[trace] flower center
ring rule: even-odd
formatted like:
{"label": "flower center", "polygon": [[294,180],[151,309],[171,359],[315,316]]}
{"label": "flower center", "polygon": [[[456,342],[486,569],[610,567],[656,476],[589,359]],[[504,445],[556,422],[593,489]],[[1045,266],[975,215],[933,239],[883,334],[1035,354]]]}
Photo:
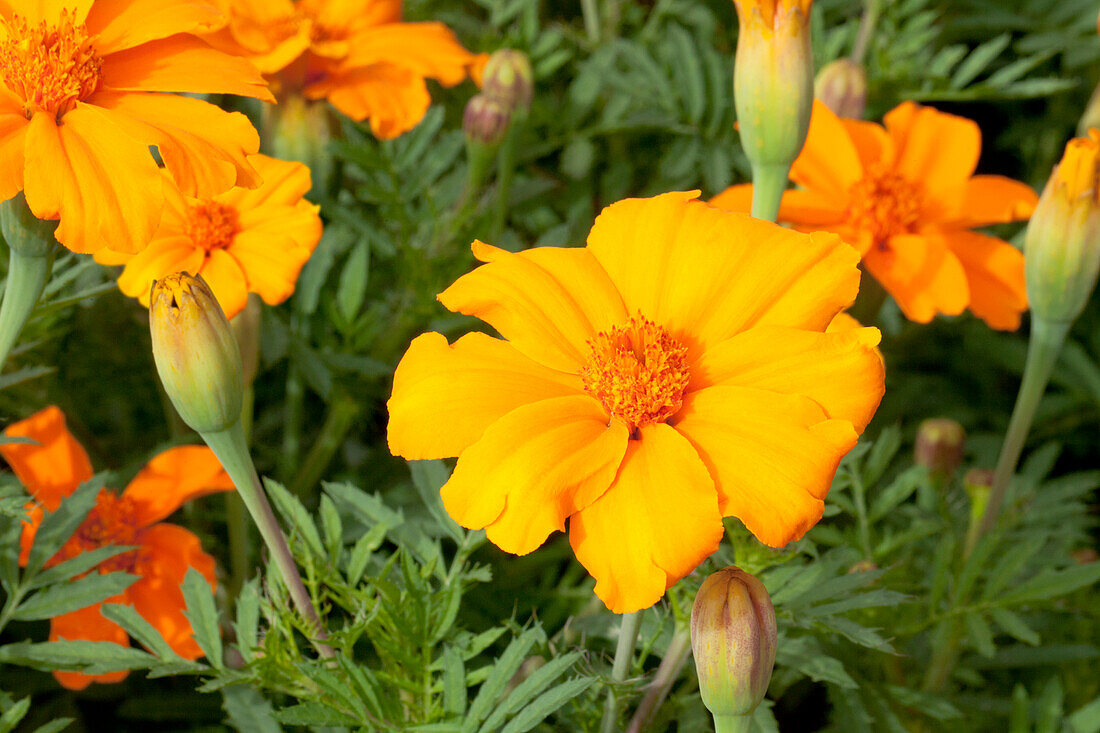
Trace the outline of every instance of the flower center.
{"label": "flower center", "polygon": [[5,22],[7,38],[0,43],[0,79],[9,90],[24,100],[23,113],[29,119],[38,111],[50,112],[58,119],[95,91],[99,80],[102,60],[95,49],[84,25],[75,23],[75,11],[63,11],[58,25],[51,25],[44,22],[31,26],[22,16],[14,15]]}
{"label": "flower center", "polygon": [[680,410],[689,378],[687,348],[669,334],[666,329],[644,318],[640,314],[625,324],[600,333],[588,341],[591,351],[588,361],[579,371],[585,390],[600,401],[612,416],[621,419],[630,427],[632,434],[645,425],[666,420]]}
{"label": "flower center", "polygon": [[847,214],[849,223],[858,230],[870,233],[874,245],[883,248],[890,237],[912,231],[912,227],[919,220],[923,202],[923,192],[919,187],[882,165],[869,168],[863,179],[853,185],[850,190],[850,201]]}
{"label": "flower center", "polygon": [[233,208],[213,200],[203,200],[190,205],[186,234],[198,245],[209,251],[226,248],[231,244],[239,229],[238,212]]}
{"label": "flower center", "polygon": [[[47,568],[101,547],[113,545],[136,545],[139,528],[134,517],[135,509],[131,500],[102,489],[97,498],[97,504],[70,538],[47,564]],[[133,571],[139,560],[139,551],[133,550],[109,558],[97,566],[99,572]]]}

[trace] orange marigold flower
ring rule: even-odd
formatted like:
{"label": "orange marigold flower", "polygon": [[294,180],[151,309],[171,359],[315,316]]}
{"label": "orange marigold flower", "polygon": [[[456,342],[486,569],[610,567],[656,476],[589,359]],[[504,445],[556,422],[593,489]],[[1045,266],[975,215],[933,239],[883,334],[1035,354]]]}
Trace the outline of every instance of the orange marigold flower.
{"label": "orange marigold flower", "polygon": [[596,579],[595,593],[617,614],[648,607],[715,550],[723,534],[722,516],[736,516],[763,542],[776,548],[800,537],[819,520],[835,468],[874,413],[883,392],[883,367],[874,350],[880,333],[871,327],[825,334],[826,327],[855,297],[860,279],[855,251],[832,234],[806,235],[705,204],[692,192],[621,201],[605,209],[595,222],[585,248],[540,247],[516,254],[475,241],[473,254],[485,264],[459,279],[438,297],[449,310],[482,318],[505,338],[470,332],[451,345],[438,332],[417,336],[397,367],[389,405],[389,450],[408,459],[460,457],[441,495],[448,513],[466,528],[485,528],[489,539],[508,553],[529,554],[569,520],[569,539],[579,560]]}
{"label": "orange marigold flower", "polygon": [[227,26],[208,38],[215,46],[246,57],[272,79],[280,93],[302,94],[309,99],[326,99],[346,115],[360,122],[369,118],[372,131],[380,138],[393,138],[413,128],[422,119],[431,103],[425,80],[431,78],[449,87],[462,81],[468,74],[479,75],[488,57],[468,53],[445,25],[437,22],[401,23],[402,0],[349,0],[341,3],[325,0],[220,0],[229,21]]}
{"label": "orange marigold flower", "polygon": [[223,54],[192,34],[213,29],[222,19],[216,9],[195,0],[10,0],[0,6],[0,200],[10,199],[22,189],[32,212],[40,219],[60,220],[55,237],[72,252],[92,252],[109,245],[119,251],[138,252],[149,242],[160,218],[164,199],[158,166],[148,147],[155,146],[172,176],[188,194],[205,196],[220,193],[235,184],[254,185],[259,181],[244,156],[258,151],[258,136],[247,118],[188,96],[159,92],[228,93],[272,100],[257,70],[245,61]]}
{"label": "orange marigold flower", "polygon": [[[140,576],[129,588],[105,602],[130,604],[161,634],[176,653],[190,660],[203,655],[192,635],[192,628],[184,613],[185,603],[180,586],[188,568],[198,569],[212,586],[216,585],[214,559],[202,551],[198,537],[181,527],[161,521],[186,501],[214,492],[233,490],[233,484],[212,452],[204,446],[183,446],[167,450],[152,459],[120,494],[102,489],[90,514],[58,553],[45,564],[50,567],[88,551],[110,545],[137,546],[134,550],[109,558],[98,566],[99,573],[123,571]],[[5,436],[31,438],[39,444],[1,444],[0,452],[35,500],[26,506],[30,517],[23,526],[20,563],[25,565],[45,508],[52,513],[80,484],[94,476],[88,455],[67,429],[62,411],[53,405],[20,422],[12,424],[4,432]],[[51,619],[50,639],[106,641],[128,646],[127,632],[101,615],[98,604]],[[53,674],[65,688],[81,690],[92,682],[118,682],[128,674],[124,671],[97,675],[59,671]]]}
{"label": "orange marigold flower", "polygon": [[249,292],[255,292],[269,305],[281,303],[293,293],[299,272],[319,242],[323,230],[318,207],[303,198],[311,186],[310,171],[305,165],[257,155],[248,158],[264,180],[260,186],[251,190],[238,187],[212,197],[199,199],[183,196],[166,181],[167,208],[154,237],[147,248],[135,256],[103,249],[94,256],[103,265],[126,265],[117,282],[123,292],[148,307],[152,282],[182,270],[204,277],[229,319],[244,309]]}
{"label": "orange marigold flower", "polygon": [[[1002,240],[970,230],[974,227],[1026,219],[1033,211],[1038,197],[1029,186],[998,175],[973,175],[980,154],[980,130],[973,121],[907,102],[885,115],[885,127],[869,122],[839,118],[820,102],[816,102],[805,147],[791,169],[790,179],[801,187],[785,192],[778,218],[802,231],[833,231],[859,250],[865,267],[895,299],[909,320],[927,323],[938,313],[956,315],[968,308],[995,329],[1016,329],[1027,306],[1022,253]],[[729,188],[711,201],[715,206],[748,212],[751,204],[751,183]]]}

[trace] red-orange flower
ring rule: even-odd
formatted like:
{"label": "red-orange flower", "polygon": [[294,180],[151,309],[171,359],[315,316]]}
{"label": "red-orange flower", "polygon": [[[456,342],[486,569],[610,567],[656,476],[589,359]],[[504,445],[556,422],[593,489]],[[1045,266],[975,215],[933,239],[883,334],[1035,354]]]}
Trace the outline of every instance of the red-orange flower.
{"label": "red-orange flower", "polygon": [[92,252],[108,245],[120,251],[137,252],[145,246],[155,231],[163,205],[160,173],[148,146],[155,146],[174,179],[190,195],[214,195],[235,184],[252,185],[259,181],[244,157],[258,150],[258,136],[246,118],[189,96],[159,92],[226,93],[271,99],[262,78],[250,64],[213,49],[192,33],[210,30],[223,20],[215,8],[194,0],[6,0],[0,6],[0,200],[8,200],[22,190],[32,212],[40,219],[60,220],[55,237],[74,252]]}
{"label": "red-orange flower", "polygon": [[[1007,242],[970,230],[979,226],[1027,219],[1038,199],[1031,187],[1001,176],[973,175],[978,160],[981,140],[979,127],[972,121],[907,102],[885,115],[885,125],[839,118],[823,104],[815,103],[809,132],[803,151],[792,167],[790,177],[800,188],[785,192],[778,218],[802,231],[833,231],[859,250],[865,268],[885,287],[909,319],[927,323],[938,313],[954,315],[968,308],[995,329],[1016,329],[1027,306],[1022,254]],[[752,185],[739,185],[714,197],[712,204],[735,210],[750,210]]]}
{"label": "red-orange flower", "polygon": [[357,121],[369,119],[372,131],[380,138],[394,138],[414,127],[428,110],[430,99],[425,80],[431,78],[449,87],[480,71],[486,59],[466,51],[446,26],[438,22],[402,23],[402,0],[220,0],[229,20],[228,26],[209,37],[216,46],[246,57],[272,79],[279,92],[300,93],[310,99],[326,99],[342,112]]}
{"label": "red-orange flower", "polygon": [[696,192],[620,201],[598,216],[585,248],[541,247],[515,254],[476,241],[473,254],[485,264],[459,279],[438,297],[449,310],[479,317],[500,332],[504,340],[473,332],[450,344],[437,332],[416,337],[396,369],[387,436],[392,453],[411,459],[460,457],[441,495],[447,511],[461,526],[486,529],[489,540],[508,552],[526,555],[569,521],[569,539],[579,560],[596,579],[595,593],[618,614],[650,606],[716,548],[723,534],[722,516],[736,516],[764,543],[778,547],[798,538],[819,520],[835,468],[872,416],[883,393],[883,367],[874,350],[880,333],[869,327],[825,334],[826,327],[855,297],[859,281],[856,252],[832,234],[805,235],[696,201]]}
{"label": "red-orange flower", "polygon": [[[202,656],[184,612],[185,604],[180,586],[188,568],[198,569],[213,587],[215,583],[215,560],[201,550],[199,538],[184,528],[162,521],[184,502],[209,493],[234,489],[233,485],[212,452],[204,446],[184,446],[171,449],[152,458],[120,495],[103,489],[91,513],[57,554],[45,565],[49,567],[87,551],[110,545],[138,546],[133,550],[110,558],[98,566],[98,572],[127,571],[140,577],[130,587],[106,602],[130,604],[161,633],[173,650],[189,660]],[[10,425],[4,432],[6,436],[31,438],[39,444],[0,444],[0,452],[35,500],[27,506],[30,520],[23,526],[21,564],[25,564],[45,509],[53,512],[80,484],[94,475],[86,452],[67,429],[62,411],[50,406],[27,419]],[[123,629],[102,616],[97,604],[51,619],[50,639],[109,641],[128,646],[128,636]],[[78,691],[92,682],[118,682],[128,674],[124,671],[98,675],[58,671],[53,674],[63,686]]]}
{"label": "red-orange flower", "polygon": [[229,319],[244,309],[249,291],[258,293],[268,305],[280,304],[293,293],[299,272],[319,242],[323,230],[318,207],[303,198],[311,186],[310,170],[301,163],[283,161],[256,154],[248,159],[264,179],[260,186],[251,190],[238,187],[213,197],[199,199],[184,196],[166,180],[167,207],[155,236],[147,248],[135,256],[103,249],[94,256],[99,263],[126,266],[118,280],[121,291],[148,307],[152,282],[181,271],[203,276]]}

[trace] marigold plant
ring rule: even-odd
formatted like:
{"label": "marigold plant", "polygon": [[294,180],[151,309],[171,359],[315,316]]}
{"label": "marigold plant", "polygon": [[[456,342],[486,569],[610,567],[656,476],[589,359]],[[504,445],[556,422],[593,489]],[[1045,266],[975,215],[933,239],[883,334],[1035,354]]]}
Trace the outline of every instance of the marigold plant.
{"label": "marigold plant", "polygon": [[[211,451],[204,446],[182,446],[160,453],[143,468],[120,495],[104,488],[87,518],[46,566],[50,567],[85,552],[111,545],[137,546],[132,550],[109,558],[97,567],[99,573],[126,571],[140,578],[119,595],[106,602],[131,604],[161,634],[177,654],[190,660],[203,655],[192,635],[192,626],[184,614],[185,603],[180,585],[189,567],[200,571],[212,587],[216,584],[214,559],[203,551],[198,537],[186,529],[162,521],[185,502],[206,494],[231,490],[234,486]],[[25,565],[44,511],[56,511],[67,496],[94,474],[85,450],[67,430],[65,417],[58,407],[50,407],[6,428],[4,436],[30,438],[37,444],[15,443],[0,444],[0,452],[35,500],[26,506],[29,518],[23,526],[21,564]],[[126,631],[100,614],[99,604],[52,618],[49,639],[108,641],[128,645]],[[81,689],[93,682],[114,683],[126,677],[125,671],[94,675],[55,670],[54,675],[68,689]]]}
{"label": "marigold plant", "polygon": [[434,79],[449,87],[462,81],[470,73],[478,74],[486,58],[466,51],[446,26],[439,22],[402,23],[402,0],[352,0],[346,3],[321,0],[220,0],[230,22],[208,39],[218,47],[250,59],[270,79],[279,94],[301,94],[310,99],[326,99],[342,112],[357,121],[370,120],[371,129],[379,138],[394,138],[416,126],[431,105],[425,79]]}
{"label": "marigold plant", "polygon": [[203,277],[211,288],[229,319],[244,309],[249,292],[256,292],[269,306],[281,303],[293,293],[298,275],[319,241],[323,230],[318,207],[303,198],[311,186],[310,170],[300,163],[283,161],[256,154],[248,159],[262,177],[263,183],[255,189],[236,188],[209,198],[186,197],[165,180],[167,207],[154,237],[147,248],[136,255],[107,250],[95,253],[96,260],[106,265],[126,265],[118,280],[120,290],[148,307],[152,282],[183,270]]}
{"label": "marigold plant", "polygon": [[258,150],[259,138],[248,119],[187,95],[162,93],[226,93],[272,100],[264,82],[251,63],[221,53],[193,34],[214,29],[223,20],[214,7],[192,0],[83,0],[71,3],[12,0],[0,6],[0,85],[0,200],[8,200],[22,190],[32,212],[41,219],[60,220],[55,237],[73,252],[93,252],[108,245],[119,251],[139,252],[154,235],[164,204],[160,172],[149,147],[154,145],[173,179],[189,195],[211,196],[236,185],[255,186],[260,180],[245,156]]}
{"label": "marigold plant", "polygon": [[[981,131],[973,121],[907,102],[885,115],[884,125],[839,118],[823,104],[815,103],[807,141],[789,176],[800,187],[784,193],[778,219],[804,231],[833,231],[858,249],[865,267],[895,299],[905,315],[913,321],[928,322],[938,313],[956,315],[968,308],[995,329],[1016,329],[1027,306],[1022,253],[1008,243],[972,228],[1028,218],[1038,198],[1029,186],[998,175],[974,175],[981,147]],[[729,188],[711,201],[719,207],[747,211],[751,203],[751,183]]]}
{"label": "marigold plant", "polygon": [[621,614],[647,607],[715,550],[723,534],[722,516],[736,516],[764,543],[778,548],[801,536],[819,520],[837,462],[852,448],[883,394],[883,366],[874,349],[880,334],[873,327],[824,334],[834,316],[853,301],[859,282],[856,253],[832,234],[805,235],[696,201],[697,193],[670,193],[650,199],[629,199],[610,206],[596,219],[585,248],[541,247],[515,254],[476,241],[472,251],[484,263],[438,296],[447,309],[481,318],[505,338],[470,333],[451,344],[437,332],[416,337],[396,369],[387,436],[392,453],[411,459],[459,456],[457,466],[441,492],[447,512],[465,528],[486,528],[488,539],[512,554],[530,553],[569,520],[569,539],[579,560],[596,579],[595,591],[610,609]]}

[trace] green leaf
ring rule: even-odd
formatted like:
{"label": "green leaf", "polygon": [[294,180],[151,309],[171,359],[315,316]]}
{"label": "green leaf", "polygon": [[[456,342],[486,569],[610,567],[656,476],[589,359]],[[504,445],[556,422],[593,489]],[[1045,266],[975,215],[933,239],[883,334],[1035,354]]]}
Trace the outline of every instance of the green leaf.
{"label": "green leaf", "polygon": [[973,659],[969,665],[978,669],[1001,669],[1050,665],[1055,665],[1070,661],[1089,660],[1100,657],[1100,648],[1087,644],[1075,645],[1049,645],[1040,647],[1016,646],[1000,648],[992,659]]}
{"label": "green leaf", "polygon": [[202,573],[192,567],[187,570],[182,586],[182,590],[186,604],[185,615],[191,624],[194,638],[213,667],[219,669],[223,668],[223,653],[218,624],[217,612],[212,590]]}
{"label": "green leaf", "polygon": [[[56,367],[37,366],[20,369],[5,375],[0,375],[0,391],[11,387],[52,373],[56,371]],[[7,443],[19,443],[28,441],[29,439],[6,437],[2,440]]]}
{"label": "green leaf", "polygon": [[251,662],[255,657],[255,650],[258,644],[259,617],[260,613],[257,585],[258,581],[252,580],[243,585],[237,599],[235,628],[238,649],[245,660]]}
{"label": "green leaf", "polygon": [[353,248],[340,274],[339,283],[336,293],[336,302],[340,315],[349,323],[355,319],[361,309],[366,295],[370,261],[370,250],[366,240],[360,240]]}
{"label": "green leaf", "polygon": [[1060,570],[1044,570],[1030,580],[1022,583],[1015,588],[1001,595],[998,600],[1001,605],[1013,605],[1033,601],[1044,600],[1065,595],[1077,590],[1100,582],[1100,563],[1075,566]]}
{"label": "green leaf", "polygon": [[227,715],[227,723],[234,729],[243,733],[281,733],[282,727],[274,720],[274,711],[271,703],[252,687],[247,685],[232,685],[222,689],[223,705]]}
{"label": "green leaf", "polygon": [[988,658],[992,658],[996,651],[991,630],[981,614],[974,612],[966,615],[964,620],[970,642],[979,653]]}
{"label": "green leaf", "polygon": [[1100,697],[1097,698],[1083,706],[1070,715],[1067,720],[1072,733],[1100,733]]}
{"label": "green leaf", "polygon": [[989,610],[992,620],[1007,633],[1018,640],[1037,647],[1041,642],[1039,635],[1027,625],[1019,615],[1005,608],[994,607]]}
{"label": "green leaf", "polygon": [[499,704],[480,729],[480,733],[491,733],[511,718],[516,711],[540,694],[571,668],[581,656],[579,653],[569,653],[551,660],[530,674]]}
{"label": "green leaf", "polygon": [[329,497],[323,495],[320,500],[319,511],[321,526],[324,536],[325,548],[329,557],[335,561],[340,555],[343,544],[343,532],[342,523],[337,509]]}
{"label": "green leaf", "polygon": [[67,728],[71,724],[76,720],[74,718],[63,717],[55,719],[35,729],[32,733],[59,733]]}
{"label": "green leaf", "polygon": [[900,686],[888,685],[886,688],[892,697],[903,706],[913,708],[938,721],[944,721],[956,719],[963,717],[962,712],[941,695],[927,693]]}
{"label": "green leaf", "polygon": [[59,641],[35,643],[21,642],[0,646],[0,662],[22,665],[45,671],[62,670],[96,674],[152,667],[160,661],[154,656],[140,650],[105,641],[63,640]]}
{"label": "green leaf", "polygon": [[504,691],[508,682],[519,669],[528,653],[535,643],[545,640],[545,635],[540,628],[535,627],[526,630],[512,641],[495,663],[488,677],[481,686],[475,699],[470,707],[461,730],[465,733],[472,733],[477,730],[477,725],[486,718],[494,703]]}
{"label": "green leaf", "polygon": [[36,593],[19,605],[11,618],[22,621],[42,620],[79,610],[100,602],[123,591],[136,581],[139,577],[122,572],[114,572],[107,574],[93,573],[81,579],[51,586]]}
{"label": "green leaf", "polygon": [[528,705],[505,726],[501,733],[523,733],[533,728],[540,723],[570,700],[578,696],[591,686],[596,678],[582,677],[564,683],[542,694]]}
{"label": "green leaf", "polygon": [[26,585],[27,591],[65,581],[75,576],[88,572],[104,561],[110,558],[138,548],[135,546],[106,546],[84,552],[39,573]]}
{"label": "green leaf", "polygon": [[275,712],[273,718],[279,722],[289,725],[314,726],[357,726],[359,721],[324,705],[314,702],[303,702]]}
{"label": "green leaf", "polygon": [[461,715],[465,712],[467,703],[467,694],[465,674],[465,669],[461,654],[453,647],[448,647],[442,655],[443,673],[442,677],[443,693],[443,707],[446,712],[457,715]]}
{"label": "green leaf", "polygon": [[967,57],[958,67],[952,77],[950,84],[951,89],[961,89],[965,87],[989,66],[991,62],[1003,52],[1011,40],[1011,34],[1006,33],[984,42],[973,51]]}
{"label": "green leaf", "polygon": [[102,488],[104,477],[99,476],[81,484],[76,491],[63,500],[56,512],[46,513],[35,535],[26,566],[26,576],[35,575],[57,552],[68,540],[96,505],[99,492]]}
{"label": "green leaf", "polygon": [[316,526],[309,514],[301,502],[278,482],[265,478],[264,483],[267,493],[279,514],[298,536],[304,540],[311,553],[318,559],[326,559],[326,553]]}
{"label": "green leaf", "polygon": [[883,429],[874,443],[863,466],[862,475],[864,484],[869,487],[875,485],[885,472],[893,458],[901,447],[902,439],[900,427],[892,425]]}
{"label": "green leaf", "polygon": [[423,502],[444,532],[457,543],[461,543],[465,532],[445,511],[440,494],[440,489],[450,476],[450,472],[442,461],[438,460],[408,462],[414,485]]}
{"label": "green leaf", "polygon": [[32,699],[28,696],[21,699],[9,707],[4,712],[0,717],[0,733],[10,733],[26,715],[29,710]]}
{"label": "green leaf", "polygon": [[100,611],[103,616],[119,625],[133,638],[163,660],[174,662],[186,661],[175,652],[163,637],[159,631],[155,628],[130,605],[110,603],[101,605]]}

